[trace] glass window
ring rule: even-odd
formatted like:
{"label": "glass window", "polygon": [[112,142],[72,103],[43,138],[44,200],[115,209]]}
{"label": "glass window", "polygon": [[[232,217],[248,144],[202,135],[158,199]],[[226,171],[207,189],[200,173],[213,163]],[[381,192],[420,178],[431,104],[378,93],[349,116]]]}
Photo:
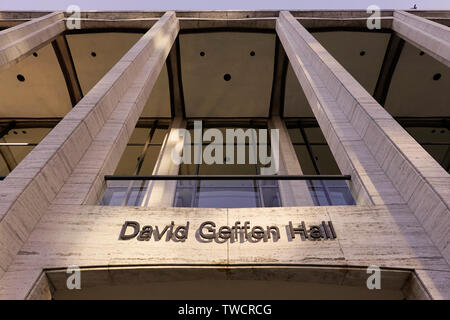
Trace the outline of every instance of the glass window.
{"label": "glass window", "polygon": [[[177,186],[174,204],[177,207],[248,207],[281,206],[281,201],[277,181],[263,181],[250,179],[248,180],[182,180],[177,182]],[[194,143],[191,147],[191,163],[187,164],[181,163],[179,173],[181,175],[259,175],[262,167],[266,166],[259,161],[257,150],[258,129],[267,129],[267,125],[265,122],[254,127],[237,127],[227,124],[227,122],[211,124],[210,126],[207,121],[202,124],[203,131],[209,127],[213,127],[221,132],[225,143],[217,146],[222,146],[224,159],[222,164],[217,163],[207,164],[203,161],[199,164],[193,164],[194,156]],[[255,135],[251,135],[242,142],[235,139],[229,142],[226,138],[227,129],[232,130],[241,129],[245,131],[249,129],[255,129]],[[238,152],[245,151],[245,164],[238,164]],[[233,160],[227,156],[226,148],[233,148]],[[202,142],[202,153],[207,146],[215,142]],[[250,158],[252,152],[255,157],[257,163],[251,163]],[[190,128],[191,138],[195,134]],[[270,155],[270,144],[267,151]],[[188,127],[193,125],[189,122]]]}
{"label": "glass window", "polygon": [[319,174],[326,175],[341,175],[340,170],[317,122],[311,119],[300,120],[288,119],[286,123],[290,137],[297,155],[303,174],[308,175],[315,175]]}
{"label": "glass window", "polygon": [[114,174],[117,175],[150,175],[152,174],[165,138],[168,132],[167,124],[158,124],[158,120],[155,120],[144,127],[137,126],[134,130],[127,145],[126,149],[121,158]]}
{"label": "glass window", "polygon": [[[130,179],[120,180],[107,180],[107,188],[101,203],[107,205],[153,206],[162,204],[158,199],[164,198],[166,194],[172,194],[169,202],[164,202],[166,206],[185,207],[220,208],[278,207],[289,204],[293,197],[305,198],[303,192],[310,192],[312,201],[309,205],[355,205],[346,180],[308,180],[284,183],[273,175],[266,179],[256,177],[261,175],[261,170],[264,166],[259,159],[258,148],[259,129],[268,129],[266,120],[255,123],[247,120],[242,126],[235,122],[202,120],[202,135],[210,128],[218,129],[223,136],[223,144],[218,141],[202,141],[195,145],[193,122],[189,121],[186,126],[192,139],[185,139],[185,152],[190,150],[190,161],[182,162],[179,167],[178,176],[157,178],[149,177],[138,179],[138,175],[154,175],[153,170],[168,130],[163,128],[156,128],[154,123],[149,127],[136,127],[116,172],[117,175],[130,175]],[[304,174],[318,175],[323,174],[340,174],[339,170],[320,130],[317,125],[310,121],[306,123],[296,119],[293,123],[289,123],[289,132],[293,138],[295,148]],[[205,150],[214,145],[223,148],[223,162],[208,164],[204,161]],[[230,142],[226,135],[227,129],[235,130],[242,129],[247,137],[243,140],[234,139]],[[194,152],[199,152],[197,146],[201,147],[202,163],[194,164]],[[245,164],[237,164],[239,152],[245,152]],[[249,158],[253,151],[257,161],[251,162]],[[233,151],[227,154],[226,149],[231,147]],[[270,140],[267,153],[270,154]],[[256,129],[253,133],[247,129]],[[156,193],[157,202],[153,201]],[[299,179],[293,176],[292,180]]]}

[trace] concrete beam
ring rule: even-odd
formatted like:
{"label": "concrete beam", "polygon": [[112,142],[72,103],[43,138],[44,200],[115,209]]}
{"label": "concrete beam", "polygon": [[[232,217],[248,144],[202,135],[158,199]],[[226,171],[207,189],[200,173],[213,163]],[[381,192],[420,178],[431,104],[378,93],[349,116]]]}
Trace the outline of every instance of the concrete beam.
{"label": "concrete beam", "polygon": [[426,19],[446,26],[450,26],[450,11],[448,10],[404,10],[404,11],[412,14]]}
{"label": "concrete beam", "polygon": [[[272,17],[233,19],[219,18],[215,19],[209,18],[193,18],[187,17],[183,18],[179,18],[181,33],[194,32],[201,30],[258,30],[265,31],[270,30],[274,31],[277,17]],[[137,19],[120,19],[116,20],[102,19],[84,19],[80,19],[82,25],[82,29],[69,31],[69,33],[98,32],[109,32],[115,29],[130,30],[146,30],[152,26],[157,22],[157,18]],[[296,19],[308,28],[315,30],[313,31],[328,30],[334,28],[349,30],[367,31],[366,18],[317,18],[299,17]],[[382,32],[392,27],[393,17],[382,17],[381,22]],[[376,30],[371,32],[378,32]],[[0,22],[1,27],[2,21]]]}
{"label": "concrete beam", "polygon": [[[13,127],[18,129],[25,128],[52,128],[56,126],[63,118],[55,117],[57,118],[16,118],[14,121],[14,125]],[[153,124],[156,119],[158,122],[158,128],[167,128],[169,125],[170,119],[142,117],[138,120],[137,126],[143,128],[150,128]],[[8,125],[12,121],[8,119],[0,119],[0,137],[2,137],[2,132],[4,129],[9,131]]]}
{"label": "concrete beam", "polygon": [[398,34],[393,33],[390,38],[385,54],[383,62],[376,85],[373,96],[381,105],[384,105],[388,92],[392,78],[394,72],[403,48],[404,44],[404,40],[397,35]]}
{"label": "concrete beam", "polygon": [[[265,31],[270,30],[274,32],[277,16],[271,17],[249,18],[236,19],[218,18],[199,18],[191,17],[179,18],[180,24],[181,33],[195,32],[199,30],[258,30]],[[150,28],[153,24],[157,22],[157,18],[137,19],[120,19],[116,20],[102,19],[85,19],[81,18],[82,30],[71,30],[70,33],[82,33],[88,31],[94,32],[111,31],[115,29],[132,30],[144,30]],[[313,31],[328,30],[334,28],[349,30],[367,31],[367,18],[317,18],[299,17],[296,19],[308,28],[315,30]],[[393,17],[382,17],[381,22],[382,32],[392,27]],[[371,32],[378,32],[376,30]]]}
{"label": "concrete beam", "polygon": [[179,40],[178,37],[172,47],[167,60],[167,64],[169,83],[170,95],[171,107],[171,111],[172,117],[180,117],[185,118],[185,105],[184,100],[182,80],[181,73],[181,64]]}
{"label": "concrete beam", "polygon": [[392,29],[400,35],[404,39],[425,52],[448,67],[450,67],[450,28],[441,24],[423,18],[404,11],[395,11]]}
{"label": "concrete beam", "polygon": [[9,66],[14,63],[16,63],[30,54],[48,43],[65,30],[64,17],[63,12],[55,12],[39,18],[34,19],[2,31],[0,31],[0,70]]}
{"label": "concrete beam", "polygon": [[[11,171],[16,167],[17,163],[9,147],[9,146],[4,145],[0,145],[0,156],[4,161],[10,173],[10,171]],[[6,143],[5,142],[4,136],[8,134],[8,132],[14,128],[15,128],[16,122],[15,120],[8,120],[8,121],[5,126],[0,128],[0,142]]]}
{"label": "concrete beam", "polygon": [[274,60],[274,67],[272,87],[270,105],[270,114],[273,116],[283,116],[284,100],[285,89],[287,72],[289,61],[283,48],[278,37],[277,36],[276,40]]}
{"label": "concrete beam", "polygon": [[66,84],[73,107],[83,98],[83,95],[75,67],[68,44],[67,40],[65,35],[59,35],[52,42],[53,47],[60,66],[65,79]]}
{"label": "concrete beam", "polygon": [[[227,28],[254,29],[274,29],[279,10],[267,10],[255,11],[249,10],[237,11],[175,11],[179,19],[181,30]],[[153,26],[165,12],[158,11],[84,11],[81,14],[82,32],[89,30],[97,32],[102,30],[106,31],[112,29],[147,30]],[[315,30],[335,28],[346,29],[366,29],[366,20],[371,15],[364,10],[296,10],[291,12],[304,27]],[[2,11],[0,15],[0,28],[8,28],[49,13],[50,12]],[[450,24],[450,10],[411,10],[410,13],[446,25]],[[381,22],[382,30],[391,28],[393,20],[393,10],[381,10]],[[73,30],[69,32],[78,32]]]}
{"label": "concrete beam", "polygon": [[[450,264],[450,248],[446,236],[450,231],[450,196],[449,192],[450,178],[448,174],[371,96],[320,44],[305,28],[301,26],[289,12],[281,12],[277,25],[277,31],[296,74],[334,156],[343,174],[351,174],[353,184],[366,191],[371,201],[375,203],[394,204],[407,204],[444,258]],[[358,201],[360,194],[354,186],[353,191]]]}
{"label": "concrete beam", "polygon": [[[17,166],[17,162],[9,146],[4,145],[0,145],[0,157],[2,157],[9,171],[11,171]],[[0,140],[0,141],[4,142],[1,140]]]}

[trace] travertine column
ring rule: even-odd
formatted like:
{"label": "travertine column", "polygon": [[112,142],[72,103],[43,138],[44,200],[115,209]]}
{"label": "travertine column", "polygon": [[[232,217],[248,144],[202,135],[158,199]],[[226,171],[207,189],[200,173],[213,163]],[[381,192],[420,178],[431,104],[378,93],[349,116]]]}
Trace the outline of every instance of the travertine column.
{"label": "travertine column", "polygon": [[54,12],[39,18],[36,18],[29,21],[7,29],[0,32],[0,70],[7,67],[13,63],[16,63],[25,57],[51,41],[52,40],[65,30],[64,15],[62,12]]}
{"label": "travertine column", "polygon": [[71,204],[96,203],[104,184],[104,175],[112,173],[116,166],[132,132],[179,30],[179,24],[174,12],[167,12],[124,56],[65,117],[17,166],[0,185],[0,277],[6,271],[30,233],[51,204]]}
{"label": "travertine column", "polygon": [[[284,123],[279,116],[272,116],[268,123],[270,129],[279,129],[279,174],[284,175],[302,175],[303,173],[287,129]],[[306,181],[293,181],[288,180],[284,181],[279,181],[280,192],[283,206],[313,206],[314,203]]]}
{"label": "travertine column", "polygon": [[[154,175],[178,175],[179,169],[179,165],[172,160],[172,153],[175,149],[177,145],[181,147],[184,143],[184,136],[180,134],[179,128],[183,129],[186,128],[186,122],[182,117],[177,117],[173,119],[169,133],[167,135],[162,147],[153,172]],[[177,180],[169,180],[165,181],[149,181],[147,193],[141,205],[151,207],[171,207],[173,204],[176,188]]]}
{"label": "travertine column", "polygon": [[345,174],[352,174],[353,191],[359,204],[364,193],[368,196],[369,203],[380,204],[407,204],[414,213],[429,236],[445,258],[450,263],[450,245],[448,239],[450,228],[450,176],[373,98],[320,44],[289,12],[281,11],[277,22],[276,30],[288,56],[291,64],[341,170]]}
{"label": "travertine column", "polygon": [[394,11],[394,18],[392,28],[399,36],[408,41],[448,67],[450,67],[450,28],[444,25],[404,11]]}
{"label": "travertine column", "polygon": [[[113,173],[124,151],[141,113],[161,70],[179,31],[179,24],[174,12],[167,12],[130,50],[117,64],[127,63],[133,65],[133,73],[129,75],[128,81],[124,85],[126,90],[117,103],[117,106],[103,126],[99,128],[99,132],[95,138],[84,156],[55,199],[54,204],[97,204],[103,193],[105,185],[104,176]],[[81,103],[86,99],[82,99]]]}

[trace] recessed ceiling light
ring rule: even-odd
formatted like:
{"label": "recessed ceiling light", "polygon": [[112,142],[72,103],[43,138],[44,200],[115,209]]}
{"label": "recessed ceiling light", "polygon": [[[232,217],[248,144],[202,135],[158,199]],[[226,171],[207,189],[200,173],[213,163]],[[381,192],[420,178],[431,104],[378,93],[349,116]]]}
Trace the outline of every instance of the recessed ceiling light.
{"label": "recessed ceiling light", "polygon": [[441,78],[441,74],[440,73],[436,73],[435,75],[434,73],[433,80],[435,80],[436,81],[440,79]]}

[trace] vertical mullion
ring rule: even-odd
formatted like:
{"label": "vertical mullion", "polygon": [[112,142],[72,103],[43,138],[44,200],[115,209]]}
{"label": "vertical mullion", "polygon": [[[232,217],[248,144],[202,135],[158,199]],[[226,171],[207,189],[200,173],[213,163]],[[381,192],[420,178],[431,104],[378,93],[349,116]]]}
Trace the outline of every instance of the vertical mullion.
{"label": "vertical mullion", "polygon": [[137,175],[139,174],[149,146],[153,137],[154,133],[155,133],[158,120],[155,120],[150,130],[149,134],[145,143],[142,151],[138,159],[138,163],[135,170],[134,174]]}
{"label": "vertical mullion", "polygon": [[[257,137],[255,137],[252,133],[252,137],[251,146],[249,142],[249,155],[250,153],[250,146],[254,152],[254,154],[256,162],[255,167],[256,175],[260,175],[260,168],[258,162],[258,156],[256,146]],[[260,207],[264,207],[264,201],[261,186],[258,180],[254,180],[254,185],[256,189],[255,197],[257,193],[259,196]],[[250,120],[250,128],[255,130],[256,133],[255,125],[254,127],[252,120]]]}
{"label": "vertical mullion", "polygon": [[306,146],[308,153],[313,165],[316,174],[320,175],[321,173],[320,168],[315,158],[310,144],[305,131],[301,123],[301,121],[298,121],[297,124],[301,134]]}
{"label": "vertical mullion", "polygon": [[[198,200],[196,196],[197,192],[200,196],[200,186],[199,181],[200,180],[196,179],[194,184],[191,202],[191,207],[197,207],[198,205]],[[202,122],[202,129],[201,136],[202,138],[200,144],[200,148],[201,158],[200,156],[201,161],[198,162],[202,162],[203,156],[202,158],[203,150],[203,145],[202,140],[203,142],[203,120],[201,120]],[[194,165],[196,165],[196,170],[195,175],[198,176],[199,174],[200,167],[200,163]],[[194,138],[194,146],[196,145],[196,142]],[[194,153],[196,148],[194,147]],[[193,155],[195,161],[195,155]]]}

